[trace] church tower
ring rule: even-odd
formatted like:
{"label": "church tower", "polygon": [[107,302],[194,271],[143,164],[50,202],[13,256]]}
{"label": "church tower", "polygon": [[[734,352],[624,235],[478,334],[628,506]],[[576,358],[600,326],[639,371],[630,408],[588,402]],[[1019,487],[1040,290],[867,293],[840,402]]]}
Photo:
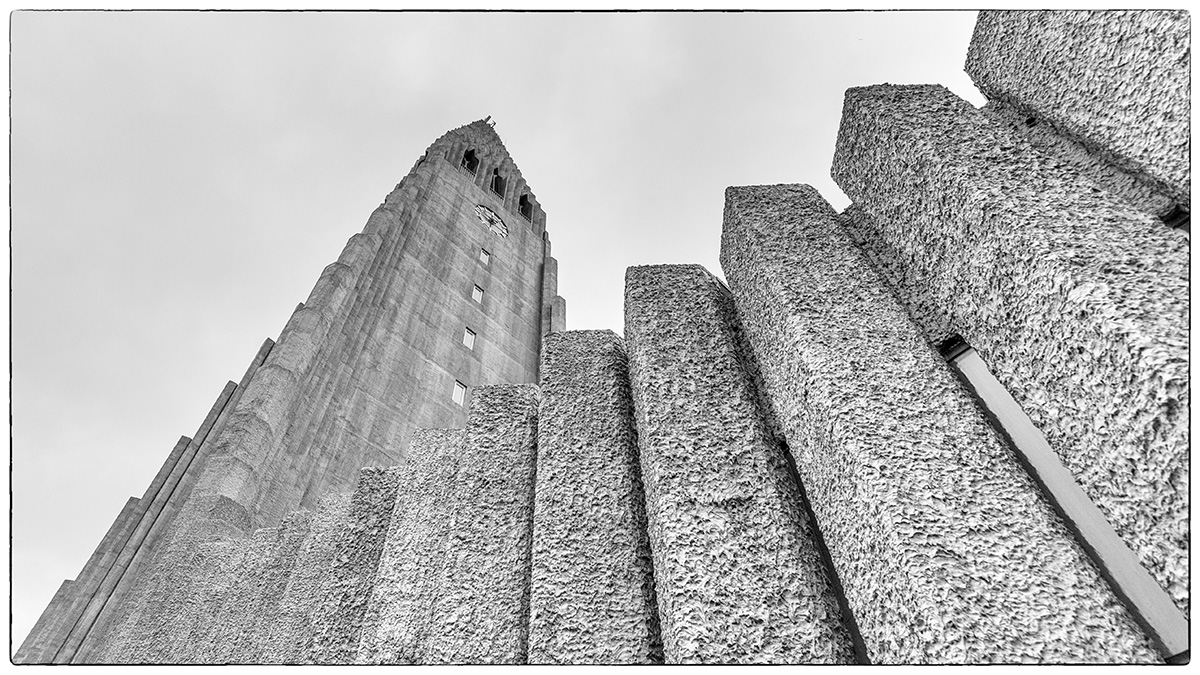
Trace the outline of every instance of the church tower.
{"label": "church tower", "polygon": [[413,431],[419,428],[462,428],[475,386],[504,383],[537,383],[542,336],[565,328],[565,300],[556,294],[557,264],[551,256],[544,211],[487,119],[451,130],[433,143],[319,278],[309,297],[297,307],[277,341],[267,340],[238,384],[230,381],[196,434],[180,440],[141,499],[131,499],[76,579],[64,583],[15,656],[16,663],[87,662],[138,603],[170,580],[151,576],[187,566],[161,564],[199,542],[244,537],[260,528],[275,527],[289,512],[315,508],[323,496],[352,490],[362,468],[403,465]]}

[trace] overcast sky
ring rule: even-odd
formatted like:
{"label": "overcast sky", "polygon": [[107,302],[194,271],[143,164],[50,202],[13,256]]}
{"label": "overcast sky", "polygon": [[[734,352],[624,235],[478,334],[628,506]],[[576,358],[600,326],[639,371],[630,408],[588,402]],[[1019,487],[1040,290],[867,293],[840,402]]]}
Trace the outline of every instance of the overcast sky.
{"label": "overcast sky", "polygon": [[697,262],[717,273],[723,189],[731,185],[802,182],[816,186],[839,211],[849,203],[828,177],[845,88],[876,83],[942,83],[977,106],[984,102],[962,71],[975,13],[619,14],[230,13],[25,13],[11,15],[11,141],[12,577],[13,649],[19,645],[62,580],[74,578],[129,496],[140,496],[180,435],[192,435],[227,380],[238,380],[264,338],[274,338],[325,267],[434,139],[446,131],[489,115],[546,214],[570,329],[622,329],[623,273],[630,264]]}

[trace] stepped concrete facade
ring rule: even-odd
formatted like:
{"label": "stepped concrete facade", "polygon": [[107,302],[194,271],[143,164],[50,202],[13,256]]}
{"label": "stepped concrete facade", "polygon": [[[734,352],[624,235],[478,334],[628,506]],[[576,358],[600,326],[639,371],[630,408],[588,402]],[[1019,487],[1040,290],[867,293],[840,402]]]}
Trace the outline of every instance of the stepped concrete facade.
{"label": "stepped concrete facade", "polygon": [[698,265],[637,266],[626,271],[624,338],[610,331],[568,331],[542,211],[490,125],[481,120],[437,140],[326,272],[276,340],[267,340],[240,382],[227,385],[194,437],[181,439],[142,498],[131,498],[78,577],[64,583],[13,660],[20,663],[440,664],[445,663],[1177,663],[1189,660],[1189,164],[1188,14],[1180,12],[982,12],[966,66],[990,103],[978,110],[938,85],[872,86],[847,91],[831,174],[854,203],[839,214],[807,184],[729,187],[720,250],[725,282]]}

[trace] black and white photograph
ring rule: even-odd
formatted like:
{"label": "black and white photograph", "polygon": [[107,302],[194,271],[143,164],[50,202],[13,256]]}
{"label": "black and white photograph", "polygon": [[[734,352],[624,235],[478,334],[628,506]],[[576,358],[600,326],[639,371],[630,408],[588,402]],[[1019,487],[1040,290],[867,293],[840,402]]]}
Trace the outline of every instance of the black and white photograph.
{"label": "black and white photograph", "polygon": [[265,665],[746,665],[1187,664],[1190,660],[1190,13],[1186,9],[578,8],[538,6],[487,9],[16,9],[9,14],[10,663],[26,664]]}

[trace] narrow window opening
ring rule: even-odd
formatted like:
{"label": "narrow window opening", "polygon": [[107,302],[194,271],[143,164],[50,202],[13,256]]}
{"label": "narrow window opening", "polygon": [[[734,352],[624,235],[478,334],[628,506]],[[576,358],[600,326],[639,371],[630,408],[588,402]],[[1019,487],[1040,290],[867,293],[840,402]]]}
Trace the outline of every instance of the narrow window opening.
{"label": "narrow window opening", "polygon": [[483,289],[477,285],[474,285],[472,293],[472,299],[477,303],[482,304],[484,293]]}
{"label": "narrow window opening", "polygon": [[467,388],[465,384],[459,381],[455,381],[452,396],[453,402],[463,407],[465,400],[465,396]]}
{"label": "narrow window opening", "polygon": [[469,328],[465,328],[461,343],[469,349],[473,349],[475,343],[476,333]]}
{"label": "narrow window opening", "polygon": [[533,206],[528,197],[528,195],[522,195],[519,200],[518,209],[520,214],[527,220],[532,220]]}
{"label": "narrow window opening", "polygon": [[479,161],[473,149],[468,149],[464,154],[461,163],[461,167],[473,174],[476,173],[479,163]]}
{"label": "narrow window opening", "polygon": [[499,173],[498,169],[494,169],[491,181],[491,190],[497,194],[503,196],[506,184],[505,180]]}
{"label": "narrow window opening", "polygon": [[491,255],[486,249],[481,249],[479,256],[479,261],[486,265],[490,265],[490,261]]}

